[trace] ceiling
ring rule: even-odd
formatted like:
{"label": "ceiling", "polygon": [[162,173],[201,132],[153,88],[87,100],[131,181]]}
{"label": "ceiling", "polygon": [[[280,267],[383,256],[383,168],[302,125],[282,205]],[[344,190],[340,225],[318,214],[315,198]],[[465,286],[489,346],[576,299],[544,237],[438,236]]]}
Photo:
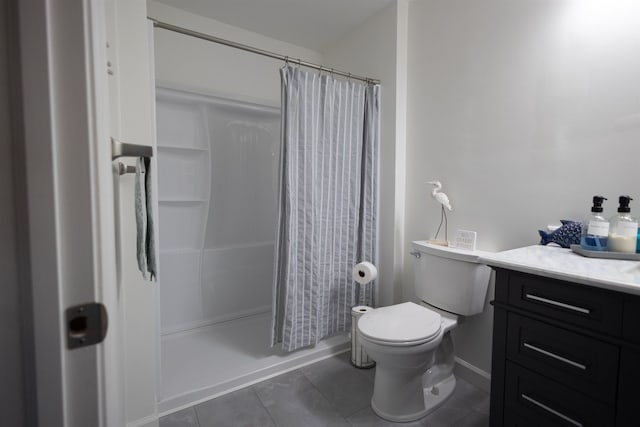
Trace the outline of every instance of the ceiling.
{"label": "ceiling", "polygon": [[320,52],[324,52],[362,23],[395,0],[156,0],[162,3],[198,15],[206,17],[290,43]]}

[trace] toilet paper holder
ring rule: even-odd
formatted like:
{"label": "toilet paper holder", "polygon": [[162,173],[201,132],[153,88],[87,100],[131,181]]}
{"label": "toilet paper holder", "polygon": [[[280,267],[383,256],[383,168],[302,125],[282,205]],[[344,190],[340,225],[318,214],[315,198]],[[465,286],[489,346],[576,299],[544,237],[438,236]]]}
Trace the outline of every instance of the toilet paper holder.
{"label": "toilet paper holder", "polygon": [[367,306],[358,306],[352,307],[351,314],[352,318],[351,331],[351,364],[357,368],[366,369],[375,367],[375,362],[366,352],[361,342],[357,325],[359,318],[367,313],[372,311],[374,308]]}

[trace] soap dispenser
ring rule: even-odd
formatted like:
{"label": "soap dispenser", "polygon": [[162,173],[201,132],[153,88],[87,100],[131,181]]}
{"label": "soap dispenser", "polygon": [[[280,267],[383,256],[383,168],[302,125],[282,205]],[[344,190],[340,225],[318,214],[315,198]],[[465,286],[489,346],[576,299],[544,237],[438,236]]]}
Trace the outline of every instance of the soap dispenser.
{"label": "soap dispenser", "polygon": [[610,219],[610,229],[608,237],[608,250],[614,252],[635,253],[637,240],[638,226],[637,220],[631,216],[630,211],[629,202],[634,199],[628,196],[620,196],[619,201],[618,214],[614,216]]}
{"label": "soap dispenser", "polygon": [[582,223],[581,240],[581,247],[586,250],[595,251],[607,251],[607,243],[609,232],[609,221],[602,216],[603,209],[602,204],[606,198],[602,196],[593,196],[593,205],[591,209],[591,215]]}

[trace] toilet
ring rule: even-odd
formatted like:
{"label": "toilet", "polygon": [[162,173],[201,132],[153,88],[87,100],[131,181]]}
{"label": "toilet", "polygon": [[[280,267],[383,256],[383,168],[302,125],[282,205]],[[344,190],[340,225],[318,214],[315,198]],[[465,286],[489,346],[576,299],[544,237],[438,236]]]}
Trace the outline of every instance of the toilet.
{"label": "toilet", "polygon": [[450,332],[464,316],[471,316],[483,312],[490,275],[490,268],[478,262],[481,252],[429,244],[425,241],[414,241],[412,254],[416,257],[415,274],[416,295],[421,299],[421,304],[409,302],[378,308],[367,313],[358,320],[359,337],[366,352],[377,363],[371,408],[379,417],[395,422],[409,422],[424,417],[445,402],[454,390],[456,381],[453,374],[454,360],[454,350]]}

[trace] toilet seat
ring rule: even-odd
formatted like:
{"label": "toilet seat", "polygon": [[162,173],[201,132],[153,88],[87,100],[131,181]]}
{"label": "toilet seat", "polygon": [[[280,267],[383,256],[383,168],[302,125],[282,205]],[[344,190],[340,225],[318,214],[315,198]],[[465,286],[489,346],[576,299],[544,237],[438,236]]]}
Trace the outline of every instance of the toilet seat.
{"label": "toilet seat", "polygon": [[411,302],[407,302],[376,309],[362,316],[358,322],[358,328],[362,337],[374,343],[391,346],[415,346],[431,341],[441,333],[441,315],[427,308]]}

